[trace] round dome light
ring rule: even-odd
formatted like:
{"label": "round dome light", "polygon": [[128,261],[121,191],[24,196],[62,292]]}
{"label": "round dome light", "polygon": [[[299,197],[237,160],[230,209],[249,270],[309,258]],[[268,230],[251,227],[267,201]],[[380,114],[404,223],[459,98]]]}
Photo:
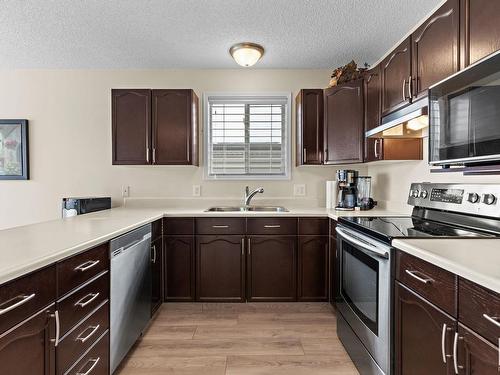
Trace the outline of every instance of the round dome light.
{"label": "round dome light", "polygon": [[246,42],[244,43],[239,43],[232,46],[229,51],[234,60],[240,65],[245,67],[249,67],[254,65],[261,58],[264,53],[264,49],[261,45],[253,43]]}

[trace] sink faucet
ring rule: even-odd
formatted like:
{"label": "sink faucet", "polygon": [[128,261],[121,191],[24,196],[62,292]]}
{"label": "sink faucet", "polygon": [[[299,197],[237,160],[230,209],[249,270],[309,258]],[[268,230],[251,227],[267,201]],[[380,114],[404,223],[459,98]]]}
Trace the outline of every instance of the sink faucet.
{"label": "sink faucet", "polygon": [[249,190],[249,186],[246,186],[245,189],[245,193],[244,200],[245,206],[249,206],[250,204],[250,202],[255,195],[259,193],[264,193],[264,188],[262,187],[257,188],[251,192]]}

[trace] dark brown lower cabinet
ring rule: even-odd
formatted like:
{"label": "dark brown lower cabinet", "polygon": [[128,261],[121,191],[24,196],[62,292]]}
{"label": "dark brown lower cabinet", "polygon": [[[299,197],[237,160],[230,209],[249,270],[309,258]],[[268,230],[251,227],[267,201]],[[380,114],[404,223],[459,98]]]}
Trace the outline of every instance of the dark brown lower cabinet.
{"label": "dark brown lower cabinet", "polygon": [[[453,340],[456,324],[455,320],[396,281],[395,286],[395,347],[395,373],[403,375],[420,375],[425,374],[440,375],[452,374],[453,366],[452,350]],[[445,331],[445,343],[444,347],[446,364],[443,360],[442,344],[443,330]]]}
{"label": "dark brown lower cabinet", "polygon": [[163,301],[162,288],[162,275],[163,259],[162,242],[162,238],[160,237],[154,241],[151,246],[151,261],[152,283],[152,287],[151,312],[153,315],[161,305]]}
{"label": "dark brown lower cabinet", "polygon": [[55,332],[54,307],[52,306],[28,318],[12,329],[0,335],[0,363],[1,373],[12,375],[38,374],[50,375],[55,374],[55,348],[54,344],[51,340],[55,338]]}
{"label": "dark brown lower cabinet", "polygon": [[197,270],[196,275],[196,301],[245,302],[245,259],[244,236],[238,235],[220,235],[207,235],[205,236],[196,236],[196,266]]}
{"label": "dark brown lower cabinet", "polygon": [[328,236],[318,236],[299,236],[298,243],[298,287],[297,296],[299,301],[328,301],[328,264],[329,240]]}
{"label": "dark brown lower cabinet", "polygon": [[247,249],[248,254],[247,267],[247,297],[248,301],[295,301],[297,298],[296,292],[297,278],[297,272],[296,261],[297,257],[296,242],[296,236],[252,236],[248,238]]}
{"label": "dark brown lower cabinet", "polygon": [[331,233],[329,237],[329,262],[330,266],[329,273],[329,291],[330,289],[329,298],[331,305],[335,307],[335,300],[336,292],[335,288],[337,284],[336,281],[336,274],[337,276],[336,267],[337,245],[337,241],[336,236],[332,236],[336,233]]}
{"label": "dark brown lower cabinet", "polygon": [[499,349],[472,331],[460,324],[459,323],[457,342],[458,358],[457,365],[459,370],[459,374],[474,375],[472,374],[489,375],[499,374],[500,370],[499,355]]}
{"label": "dark brown lower cabinet", "polygon": [[195,301],[195,251],[194,236],[164,236],[164,301]]}

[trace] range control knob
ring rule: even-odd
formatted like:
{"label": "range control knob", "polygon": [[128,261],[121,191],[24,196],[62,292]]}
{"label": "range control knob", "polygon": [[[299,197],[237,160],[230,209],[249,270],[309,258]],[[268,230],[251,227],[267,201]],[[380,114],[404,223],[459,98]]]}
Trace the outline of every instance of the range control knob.
{"label": "range control knob", "polygon": [[412,190],[411,193],[411,197],[416,198],[420,197],[419,196],[419,190]]}
{"label": "range control knob", "polygon": [[480,196],[476,193],[469,193],[468,196],[467,200],[471,203],[478,203],[480,199]]}
{"label": "range control knob", "polygon": [[482,202],[488,205],[492,205],[493,204],[496,202],[496,197],[492,194],[484,194],[483,197]]}
{"label": "range control knob", "polygon": [[427,198],[428,194],[429,193],[425,190],[421,190],[423,191],[420,191],[419,197],[424,199]]}

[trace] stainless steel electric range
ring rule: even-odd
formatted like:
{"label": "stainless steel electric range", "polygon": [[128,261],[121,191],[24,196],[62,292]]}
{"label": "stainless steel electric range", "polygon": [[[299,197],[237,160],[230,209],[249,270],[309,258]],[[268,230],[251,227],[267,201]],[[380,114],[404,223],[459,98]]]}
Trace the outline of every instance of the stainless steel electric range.
{"label": "stainless steel electric range", "polygon": [[394,249],[391,245],[393,238],[457,238],[500,237],[500,185],[478,185],[413,183],[410,188],[408,204],[413,206],[412,216],[390,217],[340,217],[337,226],[337,248],[335,270],[336,283],[335,302],[337,309],[337,328],[339,337],[361,374],[391,374],[393,369],[392,352],[392,297]]}

